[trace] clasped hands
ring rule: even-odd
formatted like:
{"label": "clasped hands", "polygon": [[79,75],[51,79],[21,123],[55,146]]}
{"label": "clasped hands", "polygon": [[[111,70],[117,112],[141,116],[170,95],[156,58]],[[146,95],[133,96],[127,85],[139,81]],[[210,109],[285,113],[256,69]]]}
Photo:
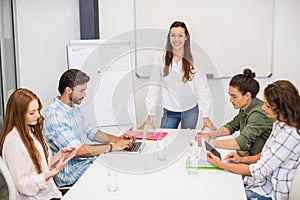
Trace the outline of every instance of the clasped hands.
{"label": "clasped hands", "polygon": [[67,163],[70,160],[74,157],[76,156],[77,149],[76,151],[75,147],[64,147],[56,154],[55,155],[55,159],[54,157],[51,164],[51,168],[53,169],[55,168],[58,172],[62,170],[62,169]]}

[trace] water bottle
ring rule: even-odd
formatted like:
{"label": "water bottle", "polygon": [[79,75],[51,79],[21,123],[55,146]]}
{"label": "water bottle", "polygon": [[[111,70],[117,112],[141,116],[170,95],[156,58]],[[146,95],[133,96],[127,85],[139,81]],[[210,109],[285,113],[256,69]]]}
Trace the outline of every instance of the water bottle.
{"label": "water bottle", "polygon": [[142,140],[145,136],[147,138],[149,130],[150,130],[150,127],[149,122],[147,122],[143,130],[143,136]]}
{"label": "water bottle", "polygon": [[204,138],[201,138],[202,142],[201,140],[202,144],[202,146],[199,151],[198,159],[203,161],[207,161],[207,154],[205,144],[204,140],[205,142]]}
{"label": "water bottle", "polygon": [[190,142],[188,151],[187,164],[187,173],[190,175],[194,175],[198,173],[198,145],[196,141],[194,140]]}

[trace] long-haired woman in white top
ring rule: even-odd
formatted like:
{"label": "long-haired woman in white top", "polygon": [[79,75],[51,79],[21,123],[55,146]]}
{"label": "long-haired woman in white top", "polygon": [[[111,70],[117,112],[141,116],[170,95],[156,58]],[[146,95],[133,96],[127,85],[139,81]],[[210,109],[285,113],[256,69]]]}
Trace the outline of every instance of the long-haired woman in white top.
{"label": "long-haired woman in white top", "polygon": [[16,187],[19,193],[19,199],[58,199],[62,197],[61,193],[56,186],[52,178],[60,172],[65,165],[74,155],[73,151],[75,152],[73,147],[66,147],[53,156],[51,155],[51,151],[45,141],[42,133],[43,123],[43,117],[40,113],[42,106],[40,99],[32,92],[26,89],[21,88],[14,91],[7,102],[6,113],[3,126],[1,133],[0,146],[0,153],[12,176]]}
{"label": "long-haired woman in white top", "polygon": [[141,127],[142,129],[148,122],[154,129],[154,121],[155,109],[157,105],[159,90],[161,90],[163,113],[160,128],[178,128],[179,123],[181,123],[181,128],[186,129],[196,129],[200,109],[200,115],[203,120],[203,128],[206,127],[213,129],[215,129],[210,119],[212,103],[210,92],[206,77],[199,69],[199,62],[196,62],[192,55],[190,35],[184,22],[176,21],[172,23],[169,29],[165,51],[162,53],[158,53],[155,59],[155,64],[152,70],[146,100],[147,114],[148,116]]}

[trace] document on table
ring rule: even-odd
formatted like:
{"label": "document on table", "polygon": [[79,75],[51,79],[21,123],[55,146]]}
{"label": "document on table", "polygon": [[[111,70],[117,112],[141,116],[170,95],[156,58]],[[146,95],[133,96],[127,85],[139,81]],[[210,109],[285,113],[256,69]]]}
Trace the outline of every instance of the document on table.
{"label": "document on table", "polygon": [[[166,136],[168,132],[161,132],[163,131],[158,132],[154,131],[148,131],[147,136],[147,140],[158,140],[162,139]],[[143,135],[143,131],[135,130],[130,130],[124,133],[129,134],[131,134],[136,136],[136,139],[142,139]]]}

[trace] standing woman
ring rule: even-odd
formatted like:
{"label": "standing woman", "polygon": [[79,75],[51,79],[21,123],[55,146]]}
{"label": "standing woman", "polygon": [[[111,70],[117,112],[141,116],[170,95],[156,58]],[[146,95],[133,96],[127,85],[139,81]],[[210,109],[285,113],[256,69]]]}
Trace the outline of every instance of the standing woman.
{"label": "standing woman", "polygon": [[149,115],[141,127],[142,129],[148,122],[155,130],[154,123],[155,108],[157,105],[159,90],[161,90],[163,113],[160,128],[171,128],[176,129],[181,121],[181,129],[195,129],[197,124],[200,109],[201,118],[203,119],[203,128],[207,127],[213,129],[215,129],[210,119],[210,113],[212,105],[212,101],[207,81],[206,76],[199,71],[199,63],[194,61],[191,50],[190,37],[188,30],[184,22],[176,21],[171,25],[167,38],[166,50],[162,53],[157,54],[155,61],[155,65],[152,70],[146,100],[147,115]]}
{"label": "standing woman", "polygon": [[40,113],[42,106],[40,99],[35,94],[28,90],[20,88],[14,91],[8,101],[6,109],[6,115],[1,133],[0,146],[0,153],[12,176],[16,187],[19,193],[19,199],[50,199],[61,198],[62,196],[55,184],[52,177],[58,174],[64,166],[74,155],[74,153],[70,153],[75,149],[72,147],[68,147],[64,148],[55,155],[51,157],[50,149],[45,142],[42,132],[43,124],[43,117]]}
{"label": "standing woman", "polygon": [[220,159],[208,152],[207,161],[214,165],[229,171],[246,176],[247,176],[244,180],[244,184],[246,187],[246,194],[248,199],[269,200],[273,199],[280,200],[288,200],[289,196],[292,179],[300,162],[300,99],[299,92],[293,84],[288,81],[280,80],[268,85],[264,91],[264,103],[262,107],[268,117],[276,119],[274,123],[272,132],[260,154],[254,156],[240,157],[235,153],[231,153],[224,158],[228,160],[240,164],[233,164],[223,163]]}

